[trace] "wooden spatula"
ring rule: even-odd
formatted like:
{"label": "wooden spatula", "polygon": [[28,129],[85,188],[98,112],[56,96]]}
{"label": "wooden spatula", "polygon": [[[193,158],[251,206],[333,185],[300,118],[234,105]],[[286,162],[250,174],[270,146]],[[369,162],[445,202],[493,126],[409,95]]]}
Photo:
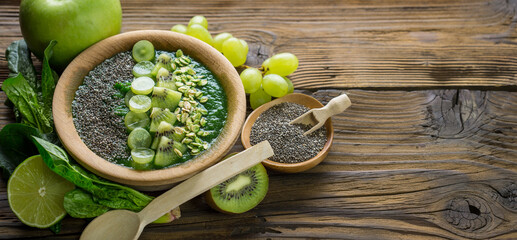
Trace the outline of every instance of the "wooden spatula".
{"label": "wooden spatula", "polygon": [[313,127],[304,133],[305,136],[313,132],[322,127],[327,119],[332,116],[338,114],[342,112],[351,106],[351,101],[345,93],[341,95],[336,97],[330,100],[324,107],[312,109],[295,119],[290,122],[290,124],[299,124],[312,125]]}

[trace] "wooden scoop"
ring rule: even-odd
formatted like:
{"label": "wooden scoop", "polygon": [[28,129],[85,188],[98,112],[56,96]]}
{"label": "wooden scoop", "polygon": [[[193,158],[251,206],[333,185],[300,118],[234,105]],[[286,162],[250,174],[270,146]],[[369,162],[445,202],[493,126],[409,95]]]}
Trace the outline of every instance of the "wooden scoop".
{"label": "wooden scoop", "polygon": [[324,107],[320,108],[312,109],[295,119],[290,122],[290,124],[299,124],[312,125],[313,127],[304,133],[305,136],[313,132],[322,127],[327,119],[332,116],[338,114],[342,112],[346,109],[351,106],[351,101],[345,93],[341,95],[336,97],[330,100]]}
{"label": "wooden scoop", "polygon": [[137,213],[126,210],[116,210],[110,211],[94,219],[84,230],[80,238],[84,240],[119,239],[137,239],[140,235],[146,225],[152,222],[172,209],[217,185],[218,184],[259,163],[263,160],[273,156],[273,151],[268,141],[264,141],[217,164],[201,172],[164,193],[155,199],[142,210]]}

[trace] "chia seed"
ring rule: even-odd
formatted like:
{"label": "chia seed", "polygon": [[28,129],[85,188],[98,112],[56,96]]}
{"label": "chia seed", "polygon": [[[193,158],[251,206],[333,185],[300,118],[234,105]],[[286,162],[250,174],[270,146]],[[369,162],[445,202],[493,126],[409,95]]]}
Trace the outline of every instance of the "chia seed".
{"label": "chia seed", "polygon": [[305,161],[314,157],[322,150],[327,140],[325,126],[306,136],[302,135],[305,131],[309,130],[312,126],[300,124],[295,124],[291,125],[288,123],[309,110],[310,109],[300,104],[285,102],[280,104],[276,105],[265,111],[257,118],[251,129],[250,138],[250,143],[254,145],[267,139],[274,151],[274,155],[270,160],[282,163],[296,163]]}
{"label": "chia seed", "polygon": [[128,137],[124,123],[124,117],[116,115],[114,110],[117,106],[124,105],[124,98],[114,97],[121,92],[113,87],[115,83],[127,81],[133,78],[132,69],[135,64],[129,51],[120,53],[106,60],[97,66],[84,78],[84,82],[78,89],[74,100],[72,104],[73,121],[78,133],[80,137],[87,147],[99,156],[114,163],[116,159],[127,159],[130,155],[126,142]]}

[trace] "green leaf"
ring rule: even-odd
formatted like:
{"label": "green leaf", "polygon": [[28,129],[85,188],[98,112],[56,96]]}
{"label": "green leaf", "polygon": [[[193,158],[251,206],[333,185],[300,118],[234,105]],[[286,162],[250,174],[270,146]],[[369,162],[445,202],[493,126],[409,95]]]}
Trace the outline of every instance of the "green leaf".
{"label": "green leaf", "polygon": [[33,137],[34,142],[38,150],[44,161],[50,169],[82,189],[92,194],[94,201],[110,208],[119,209],[126,209],[134,211],[139,211],[149,203],[152,199],[152,198],[133,189],[104,180],[96,177],[92,177],[91,174],[82,169],[78,166],[70,162],[65,151],[57,146],[43,139],[37,137]]}
{"label": "green leaf", "polygon": [[32,142],[32,136],[44,137],[37,129],[20,123],[12,123],[4,126],[0,132],[0,167],[4,170],[3,177],[8,178],[19,164],[29,157],[38,154],[37,149]]}
{"label": "green leaf", "polygon": [[91,194],[79,188],[77,188],[65,194],[64,199],[64,207],[69,215],[75,218],[92,218],[100,215],[110,210],[110,208],[95,202]]}
{"label": "green leaf", "polygon": [[44,52],[44,56],[42,66],[42,77],[41,81],[42,87],[42,105],[44,108],[44,112],[49,120],[52,121],[52,102],[53,96],[57,81],[56,74],[51,68],[49,64],[49,60],[53,54],[53,49],[57,42],[58,41],[52,40],[47,47]]}
{"label": "green leaf", "polygon": [[33,65],[30,52],[25,41],[23,39],[21,40],[13,41],[6,50],[6,59],[8,63],[8,67],[10,72],[8,77],[14,77],[21,73],[28,82],[31,87],[37,92],[39,92],[41,87],[36,77],[36,71]]}
{"label": "green leaf", "polygon": [[53,225],[49,227],[49,231],[50,230],[55,234],[59,233],[61,230],[62,225],[62,221],[60,221],[58,222]]}
{"label": "green leaf", "polygon": [[39,103],[35,92],[30,86],[24,77],[20,73],[15,77],[6,79],[2,85],[2,89],[10,100],[18,110],[22,118],[22,122],[39,129],[41,132],[46,133],[53,131],[53,127],[51,122],[48,118],[44,113],[44,109],[42,107]]}

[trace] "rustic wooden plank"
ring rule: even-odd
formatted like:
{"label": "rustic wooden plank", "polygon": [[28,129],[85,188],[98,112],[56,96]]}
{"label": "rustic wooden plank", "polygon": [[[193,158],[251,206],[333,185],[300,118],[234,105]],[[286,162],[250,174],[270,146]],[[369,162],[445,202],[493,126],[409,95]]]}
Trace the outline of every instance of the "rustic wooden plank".
{"label": "rustic wooden plank", "polygon": [[[419,1],[395,0],[374,2],[362,1],[205,1],[123,0],[124,19],[122,32],[143,29],[168,29],[174,24],[187,22],[192,15],[202,14],[208,17],[212,34],[227,31],[248,41],[250,45],[249,65],[255,66],[274,53],[286,51],[295,53],[300,59],[300,69],[291,76],[296,87],[324,102],[339,94],[341,90],[318,90],[325,89],[375,88],[380,91],[346,90],[354,104],[350,109],[334,118],[335,142],[327,159],[311,171],[297,174],[270,173],[270,189],[264,202],[248,213],[230,216],[212,211],[200,196],[182,206],[182,218],[170,224],[148,226],[141,239],[230,238],[308,238],[391,239],[517,239],[517,160],[517,116],[515,107],[517,99],[515,75],[516,38],[515,27],[516,1],[493,0],[459,1]],[[8,208],[5,180],[0,180],[0,239],[42,238],[51,239],[76,239],[86,224],[85,220],[66,218],[60,235],[24,226]],[[0,52],[4,51],[10,42],[21,37],[17,19],[19,1],[7,0],[0,3]],[[15,120],[11,110],[0,103],[0,127]],[[4,56],[0,53],[0,84],[7,76],[7,67]],[[5,101],[5,93],[0,92],[0,102]],[[471,90],[488,88],[505,91]],[[243,150],[238,143],[232,150]],[[415,88],[432,90],[410,91]]]}
{"label": "rustic wooden plank", "polygon": [[[255,210],[239,215],[224,215],[211,210],[200,196],[182,206],[182,218],[170,224],[148,226],[141,239],[169,238],[174,239],[210,237],[217,238],[321,237],[325,238],[376,239],[463,239],[508,239],[517,237],[517,229],[513,224],[517,219],[517,163],[516,159],[517,137],[517,116],[513,106],[517,103],[517,93],[500,91],[442,90],[417,91],[376,91],[346,90],[353,104],[349,110],[333,118],[336,134],[334,144],[328,157],[317,167],[304,173],[292,174],[282,174],[270,172],[270,189],[266,198]],[[9,212],[5,194],[5,181],[0,186],[0,227],[0,238],[44,237],[55,238],[49,231],[32,229],[24,226]],[[75,238],[85,225],[86,221],[66,218],[62,239]],[[312,95],[324,103],[343,92],[339,90],[319,90]],[[243,148],[239,144],[233,150],[238,151]]]}
{"label": "rustic wooden plank", "polygon": [[[515,87],[517,45],[515,26],[517,2],[500,0],[452,1],[380,1],[375,3],[360,1],[265,1],[261,3],[254,1],[173,1],[123,1],[123,32],[144,29],[159,29],[168,30],[173,24],[186,24],[191,16],[201,13],[208,18],[212,34],[226,31],[248,41],[250,46],[250,56],[249,65],[257,66],[267,57],[280,52],[292,52],[300,58],[300,69],[291,76],[297,88],[315,89],[322,88],[375,88],[476,87]],[[17,19],[17,1],[8,1],[0,5],[0,52],[4,51],[10,42],[21,37]],[[0,80],[7,77],[5,58],[0,55]]]}

